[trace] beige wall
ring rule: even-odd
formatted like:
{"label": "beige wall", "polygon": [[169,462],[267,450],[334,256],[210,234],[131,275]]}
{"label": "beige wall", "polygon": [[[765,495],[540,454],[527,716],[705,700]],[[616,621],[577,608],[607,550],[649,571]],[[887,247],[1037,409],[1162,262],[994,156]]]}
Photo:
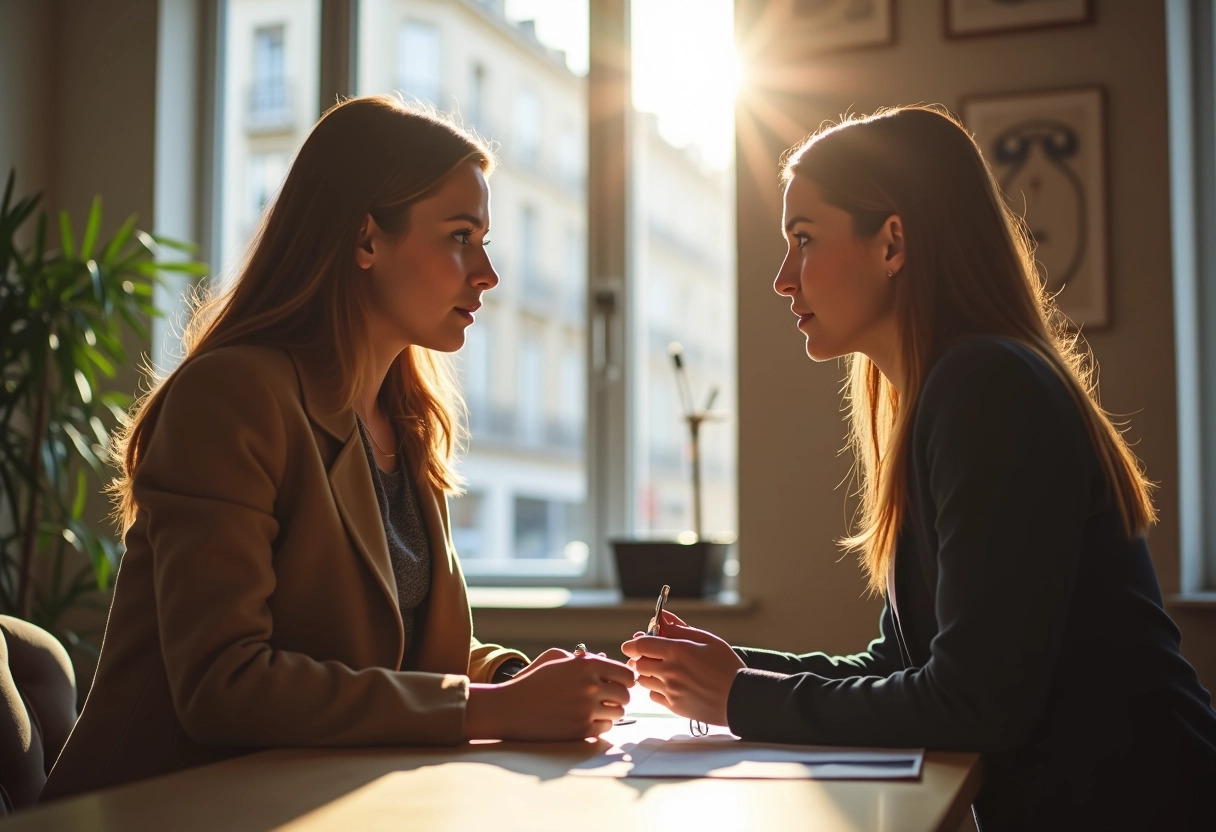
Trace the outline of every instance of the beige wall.
{"label": "beige wall", "polygon": [[68,210],[76,224],[81,224],[95,193],[104,195],[105,222],[102,234],[114,231],[133,211],[150,222],[153,215],[154,132],[157,0],[109,0],[89,3],[82,0],[0,0],[0,162],[5,174],[10,166],[18,167],[17,193],[45,192],[43,207],[53,211]]}
{"label": "beige wall", "polygon": [[43,192],[48,200],[52,195],[52,159],[57,155],[51,121],[54,98],[57,88],[57,66],[51,61],[51,41],[61,3],[56,0],[0,0],[0,145],[0,178],[6,179],[10,170],[16,169],[16,194],[22,196]]}

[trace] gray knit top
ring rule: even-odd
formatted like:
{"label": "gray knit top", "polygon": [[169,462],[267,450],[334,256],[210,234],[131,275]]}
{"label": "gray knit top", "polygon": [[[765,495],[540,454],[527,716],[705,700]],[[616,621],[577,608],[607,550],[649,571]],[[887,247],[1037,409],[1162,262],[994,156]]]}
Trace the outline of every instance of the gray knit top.
{"label": "gray knit top", "polygon": [[377,464],[363,424],[357,419],[361,437],[370,468],[380,513],[386,533],[390,559],[396,582],[398,601],[404,627],[405,643],[405,655],[409,656],[415,630],[415,614],[428,595],[431,581],[431,549],[414,482],[408,473],[404,457],[399,458],[396,471],[389,473],[382,471]]}

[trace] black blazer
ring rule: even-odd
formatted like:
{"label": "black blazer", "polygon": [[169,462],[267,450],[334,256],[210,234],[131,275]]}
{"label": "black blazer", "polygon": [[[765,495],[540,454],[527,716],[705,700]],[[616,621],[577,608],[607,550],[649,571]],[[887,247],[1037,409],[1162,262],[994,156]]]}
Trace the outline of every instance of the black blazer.
{"label": "black blazer", "polygon": [[931,368],[915,412],[909,472],[909,508],[897,546],[893,601],[883,609],[879,635],[866,652],[852,656],[796,655],[737,648],[747,665],[731,685],[728,707],[730,729],[743,738],[769,741],[978,751],[984,753],[984,782],[974,807],[982,829],[1216,829],[1216,717],[1209,694],[1179,651],[1179,631],[1165,612],[1146,542],[1127,539],[1075,402],[1048,365],[1027,348],[1005,338],[969,337],[949,348]]}

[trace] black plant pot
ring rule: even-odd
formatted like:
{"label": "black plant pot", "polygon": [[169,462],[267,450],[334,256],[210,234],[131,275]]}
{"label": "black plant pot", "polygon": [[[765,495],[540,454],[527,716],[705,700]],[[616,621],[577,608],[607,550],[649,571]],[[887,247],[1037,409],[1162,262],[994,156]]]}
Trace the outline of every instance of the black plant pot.
{"label": "black plant pot", "polygon": [[710,540],[681,543],[674,540],[612,540],[620,588],[625,598],[656,598],[664,584],[670,585],[670,596],[691,598],[717,595],[722,589],[723,569],[730,543]]}

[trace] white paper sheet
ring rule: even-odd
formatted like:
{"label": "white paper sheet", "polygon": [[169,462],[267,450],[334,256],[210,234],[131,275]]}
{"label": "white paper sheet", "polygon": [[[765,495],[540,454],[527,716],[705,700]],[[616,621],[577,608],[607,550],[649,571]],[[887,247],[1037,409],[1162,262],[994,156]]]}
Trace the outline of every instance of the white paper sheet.
{"label": "white paper sheet", "polygon": [[695,738],[649,739],[616,747],[572,770],[572,774],[610,777],[760,779],[833,779],[888,780],[919,779],[923,765],[924,749],[857,749],[744,742],[726,733]]}

